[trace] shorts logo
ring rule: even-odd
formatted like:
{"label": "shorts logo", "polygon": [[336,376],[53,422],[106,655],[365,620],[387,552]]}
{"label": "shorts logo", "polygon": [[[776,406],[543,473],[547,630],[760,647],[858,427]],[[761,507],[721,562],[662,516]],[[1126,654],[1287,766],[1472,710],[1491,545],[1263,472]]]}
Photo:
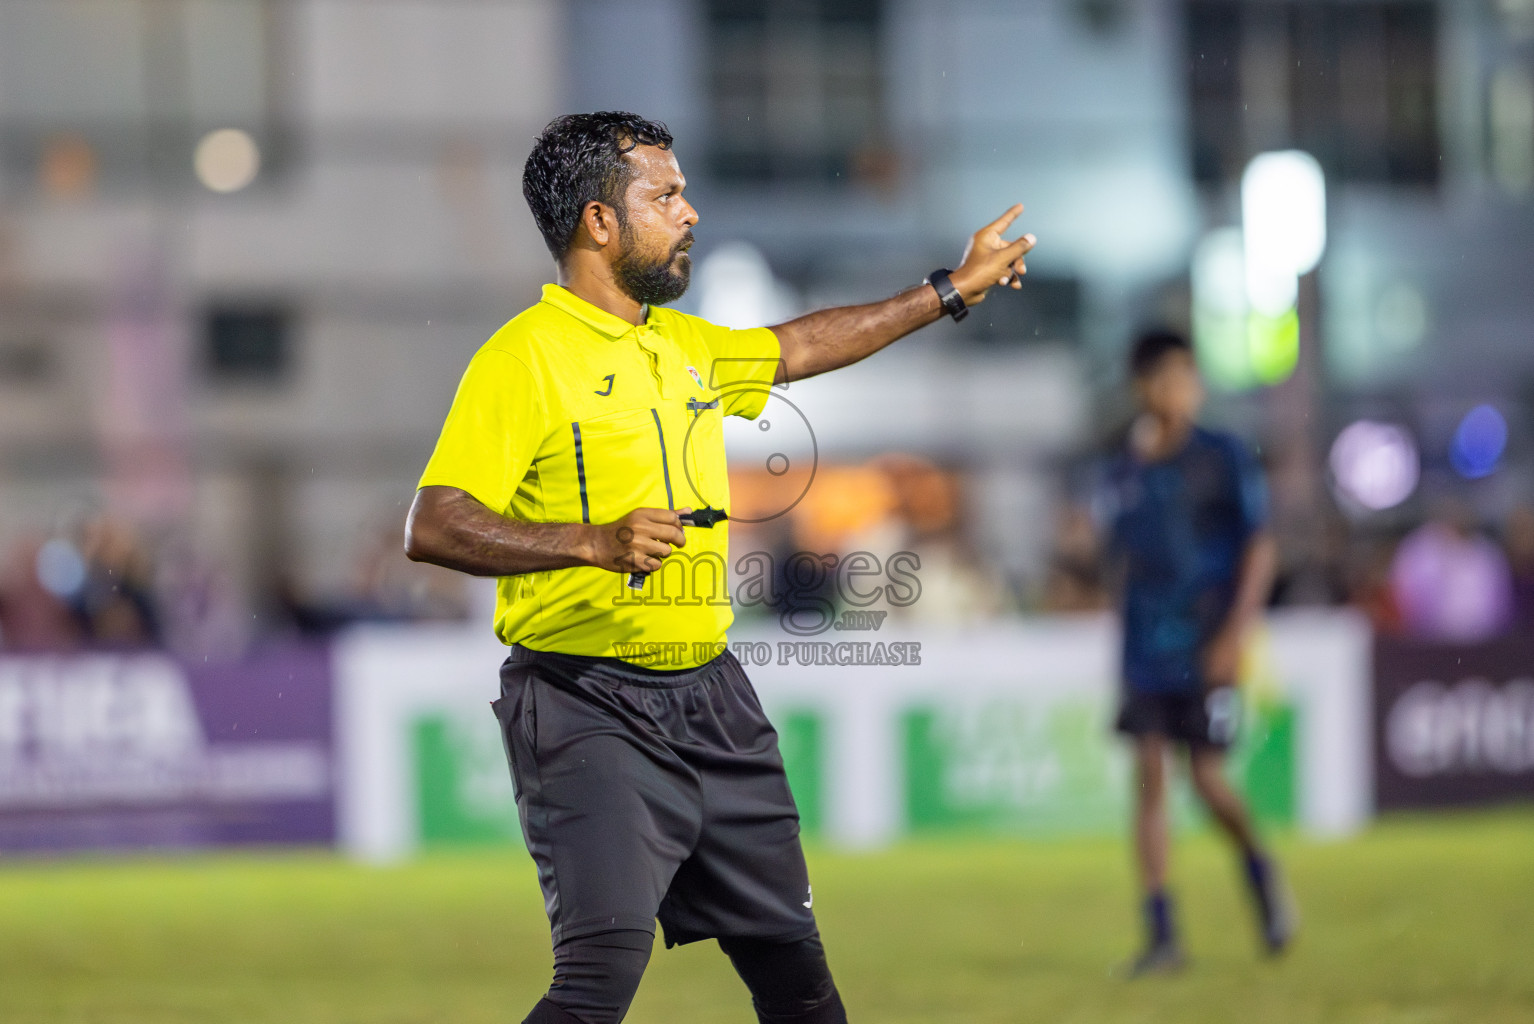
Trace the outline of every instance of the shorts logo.
{"label": "shorts logo", "polygon": [[686,369],[700,389],[704,389],[704,384],[699,372],[695,367],[688,365]]}
{"label": "shorts logo", "polygon": [[807,889],[807,900],[802,903],[802,906],[808,909],[812,908],[813,899],[812,886],[808,886]]}

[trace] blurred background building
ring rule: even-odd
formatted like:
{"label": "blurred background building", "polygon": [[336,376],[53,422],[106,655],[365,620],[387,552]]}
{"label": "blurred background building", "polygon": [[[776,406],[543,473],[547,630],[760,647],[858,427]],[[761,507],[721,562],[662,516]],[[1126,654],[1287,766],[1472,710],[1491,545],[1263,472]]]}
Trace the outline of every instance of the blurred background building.
{"label": "blurred background building", "polygon": [[[557,112],[620,107],[668,122],[700,218],[694,287],[680,305],[733,325],[766,324],[816,306],[881,297],[957,260],[967,234],[1017,200],[1040,243],[1021,294],[995,294],[962,325],[942,323],[849,371],[788,389],[809,430],[775,444],[799,463],[818,452],[817,484],[792,516],[738,534],[737,543],[776,549],[922,551],[928,597],[910,613],[963,618],[1101,607],[1100,542],[1091,513],[1093,463],[1126,426],[1121,355],[1136,328],[1158,323],[1193,332],[1215,395],[1209,417],[1248,436],[1271,470],[1284,553],[1283,603],[1359,603],[1380,625],[1466,639],[1534,621],[1534,68],[1534,0],[959,0],[943,6],[893,0],[7,0],[0,14],[0,643],[13,648],[164,642],[187,653],[232,652],[273,631],[320,631],[357,618],[461,617],[471,600],[458,578],[402,559],[401,521],[463,365],[489,333],[532,301],[553,272],[520,194],[521,165],[538,129]],[[1228,292],[1244,169],[1257,153],[1293,148],[1313,154],[1326,174],[1325,256],[1300,282],[1294,319],[1261,322]],[[1475,597],[1445,613],[1416,598],[1452,578]],[[763,473],[742,433],[735,491],[749,501]]]}

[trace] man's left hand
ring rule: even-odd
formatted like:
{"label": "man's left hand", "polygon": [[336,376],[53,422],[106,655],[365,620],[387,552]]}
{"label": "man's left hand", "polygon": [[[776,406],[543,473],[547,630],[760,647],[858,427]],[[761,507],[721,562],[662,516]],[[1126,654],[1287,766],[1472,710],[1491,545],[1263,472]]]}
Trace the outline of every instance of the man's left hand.
{"label": "man's left hand", "polygon": [[1004,241],[1003,234],[1023,211],[1024,207],[1017,203],[995,221],[976,232],[967,244],[961,265],[950,276],[951,281],[961,294],[967,306],[982,302],[989,288],[999,285],[1021,289],[1021,276],[1027,272],[1023,257],[1036,245],[1036,237],[1030,233],[1010,242]]}
{"label": "man's left hand", "polygon": [[1210,641],[1203,651],[1203,668],[1206,687],[1211,688],[1235,685],[1238,681],[1243,644],[1243,638],[1240,631],[1229,626],[1220,630]]}

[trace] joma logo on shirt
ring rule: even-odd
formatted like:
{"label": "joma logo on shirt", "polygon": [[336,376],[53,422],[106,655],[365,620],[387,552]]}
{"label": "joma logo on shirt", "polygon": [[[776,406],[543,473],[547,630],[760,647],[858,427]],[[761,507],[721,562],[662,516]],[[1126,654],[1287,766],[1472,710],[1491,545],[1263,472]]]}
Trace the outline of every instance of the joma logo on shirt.
{"label": "joma logo on shirt", "polygon": [[614,386],[615,374],[608,374],[603,379],[607,385],[606,390],[594,390],[595,395],[606,397],[611,394]]}

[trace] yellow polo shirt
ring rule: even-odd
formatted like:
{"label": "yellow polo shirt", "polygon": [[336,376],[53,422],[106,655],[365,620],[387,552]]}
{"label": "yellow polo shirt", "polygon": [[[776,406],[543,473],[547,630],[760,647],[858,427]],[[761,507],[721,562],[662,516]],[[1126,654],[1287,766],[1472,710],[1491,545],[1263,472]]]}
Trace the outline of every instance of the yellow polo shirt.
{"label": "yellow polo shirt", "polygon": [[[419,487],[438,485],[460,488],[500,515],[532,522],[611,523],[638,507],[730,509],[722,427],[724,414],[755,418],[765,404],[781,353],[777,339],[769,329],[731,330],[670,309],[650,307],[645,325],[635,326],[556,285],[548,284],[541,301],[506,324],[472,357]],[[685,668],[703,664],[719,650],[733,617],[726,581],[728,522],[709,528],[686,528],[687,540],[638,591],[628,588],[627,574],[584,566],[500,578],[495,627],[502,642],[544,651],[615,657],[656,668]]]}

